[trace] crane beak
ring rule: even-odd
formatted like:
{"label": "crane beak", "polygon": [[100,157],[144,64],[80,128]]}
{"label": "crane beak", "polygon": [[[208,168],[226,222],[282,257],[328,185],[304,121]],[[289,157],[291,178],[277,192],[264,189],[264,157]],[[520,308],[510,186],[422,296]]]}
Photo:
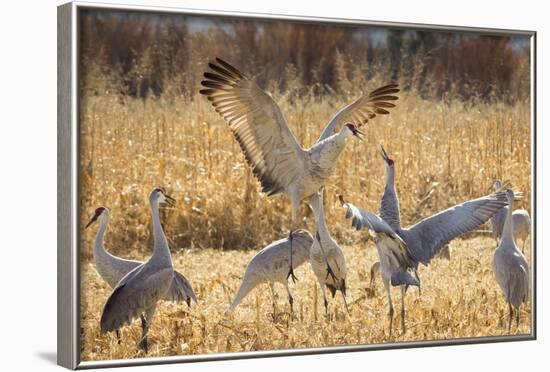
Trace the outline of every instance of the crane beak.
{"label": "crane beak", "polygon": [[339,200],[342,206],[344,206],[346,203],[344,199],[343,195],[338,195]]}
{"label": "crane beak", "polygon": [[165,198],[165,202],[168,206],[172,207],[176,204],[176,200],[172,197],[166,194],[164,194]]}
{"label": "crane beak", "polygon": [[363,132],[356,128],[354,128],[353,132],[354,136],[363,141],[364,140],[364,136],[365,136]]}
{"label": "crane beak", "polygon": [[91,225],[97,220],[98,216],[99,215],[95,214],[94,215],[86,225],[85,228],[86,229]]}
{"label": "crane beak", "polygon": [[382,145],[380,145],[379,153],[386,163],[388,163],[389,157]]}

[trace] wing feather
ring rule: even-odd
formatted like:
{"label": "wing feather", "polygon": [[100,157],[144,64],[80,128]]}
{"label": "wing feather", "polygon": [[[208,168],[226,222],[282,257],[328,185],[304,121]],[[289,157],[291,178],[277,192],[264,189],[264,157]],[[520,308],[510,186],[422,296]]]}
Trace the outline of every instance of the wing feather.
{"label": "wing feather", "polygon": [[499,210],[507,205],[507,201],[505,192],[498,192],[457,205],[422,220],[405,231],[409,236],[414,237],[416,241],[414,246],[409,245],[416,260],[425,264],[429,262],[433,256],[439,252],[443,246],[455,238],[463,234],[471,231],[488,220],[496,214]]}
{"label": "wing feather", "polygon": [[386,115],[390,113],[383,108],[394,108],[395,104],[387,101],[395,101],[399,97],[393,95],[400,91],[397,84],[389,84],[360,97],[343,108],[332,118],[323,131],[318,141],[328,138],[334,133],[336,126],[350,120],[357,126],[361,126],[378,115]]}
{"label": "wing feather", "polygon": [[185,301],[189,307],[191,304],[191,300],[198,304],[196,296],[194,292],[190,283],[185,276],[178,272],[174,270],[174,276],[170,288],[166,294],[165,297],[166,300],[176,302]]}
{"label": "wing feather", "polygon": [[247,162],[262,185],[262,190],[270,196],[284,191],[302,172],[305,166],[306,154],[290,130],[278,106],[268,94],[259,88],[256,84],[230,64],[218,58],[213,62],[209,63],[209,67],[213,72],[204,73],[205,80],[200,83],[208,89],[203,89],[199,92],[206,96],[214,108],[228,124],[235,138],[239,144]]}
{"label": "wing feather", "polygon": [[415,266],[411,253],[407,245],[397,233],[381,218],[377,215],[361,208],[359,208],[352,204],[344,202],[342,197],[340,197],[343,206],[346,210],[346,218],[352,218],[352,226],[359,230],[366,228],[376,233],[378,237],[376,245],[384,252],[381,253],[388,256],[392,265],[396,270],[405,272],[399,277],[400,279],[392,280],[392,285],[408,284],[411,285],[418,285],[417,281],[413,280],[407,272],[408,269]]}
{"label": "wing feather", "polygon": [[356,228],[357,230],[368,229],[376,233],[383,233],[393,237],[399,238],[396,233],[389,225],[389,224],[377,215],[366,210],[358,207],[349,202],[345,202],[341,194],[339,197],[342,205],[346,211],[345,217],[352,220],[352,226]]}
{"label": "wing feather", "polygon": [[132,321],[157,303],[158,300],[164,297],[173,275],[173,269],[169,267],[161,270],[149,271],[151,267],[144,264],[137,267],[125,276],[117,285],[109,297],[104,307],[101,317],[100,324],[102,333],[108,332],[118,329],[123,325]]}

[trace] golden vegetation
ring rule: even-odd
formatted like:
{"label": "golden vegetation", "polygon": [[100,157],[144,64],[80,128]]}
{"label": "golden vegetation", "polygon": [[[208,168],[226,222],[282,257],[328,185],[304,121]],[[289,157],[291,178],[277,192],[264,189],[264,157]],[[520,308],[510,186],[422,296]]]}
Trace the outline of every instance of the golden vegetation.
{"label": "golden vegetation", "polygon": [[[83,39],[80,115],[81,227],[87,222],[96,206],[103,205],[111,209],[111,221],[106,236],[106,249],[123,257],[145,260],[151,255],[150,213],[146,195],[159,184],[178,200],[176,207],[162,210],[162,221],[172,249],[175,267],[191,281],[201,304],[189,310],[184,304],[161,303],[150,330],[150,356],[309,347],[342,344],[366,344],[393,341],[446,339],[506,334],[507,310],[491,270],[495,241],[478,233],[454,242],[451,262],[436,260],[428,267],[419,269],[424,291],[420,299],[416,289],[410,290],[406,298],[408,332],[402,336],[396,314],[393,338],[388,338],[387,301],[379,281],[375,293],[367,290],[370,265],[377,260],[373,243],[367,241],[366,233],[353,232],[337,200],[337,195],[376,212],[384,186],[384,166],[376,147],[381,143],[395,161],[403,224],[408,224],[454,204],[486,194],[493,178],[510,179],[515,189],[526,193],[521,207],[530,209],[530,110],[528,98],[529,57],[517,57],[502,41],[476,44],[474,39],[444,47],[440,58],[404,54],[397,80],[406,88],[389,117],[378,117],[365,127],[366,141],[350,140],[327,187],[325,211],[330,232],[344,248],[349,268],[350,319],[345,314],[337,296],[334,321],[325,320],[321,296],[307,263],[296,272],[301,281],[291,287],[295,297],[295,319],[289,318],[285,292],[280,289],[279,312],[274,317],[268,287],[252,292],[231,317],[223,315],[243,276],[246,263],[261,247],[288,234],[289,202],[284,198],[263,195],[228,127],[198,92],[207,60],[219,54],[252,76],[257,74],[263,86],[273,94],[297,139],[304,147],[313,144],[332,115],[357,95],[390,82],[385,67],[392,65],[389,54],[376,59],[381,47],[353,56],[363,42],[336,53],[335,61],[326,61],[352,36],[331,33],[330,46],[321,50],[325,57],[285,55],[301,48],[281,49],[281,55],[273,56],[265,45],[296,43],[324,45],[315,41],[316,29],[296,32],[283,27],[278,33],[260,32],[275,39],[258,48],[247,27],[237,28],[232,40],[229,33],[198,32],[186,35],[183,29],[157,35],[144,29],[120,29],[103,18],[104,32],[96,34],[92,26],[86,33],[111,36],[111,41]],[[119,345],[114,335],[99,334],[99,316],[111,289],[99,278],[91,259],[95,228],[81,231],[81,294],[82,360],[93,360],[144,357],[135,347],[140,333],[138,324],[122,329],[123,341]],[[235,50],[257,50],[263,59],[227,56],[219,49],[228,44]],[[301,209],[301,226],[313,231],[312,217],[306,206]],[[115,63],[120,34],[133,43]],[[529,333],[530,307],[523,309],[520,333]],[[182,44],[152,43],[163,35],[168,38],[180,35]],[[499,89],[498,95],[479,91],[488,80]],[[456,61],[463,54],[480,59],[466,66]],[[400,291],[394,291],[394,304],[399,314]],[[467,76],[477,76],[478,82],[469,86]],[[356,61],[368,60],[375,53],[374,63],[366,65]],[[276,69],[261,70],[269,60]],[[423,74],[428,60],[433,74]],[[317,60],[324,71],[310,64]]]}
{"label": "golden vegetation", "polygon": [[[359,243],[343,247],[349,267],[349,300],[351,316],[346,315],[340,294],[330,302],[333,316],[331,322],[325,318],[321,292],[308,262],[295,271],[300,281],[290,286],[294,296],[295,319],[290,318],[286,292],[281,285],[276,285],[277,299],[277,314],[273,315],[272,298],[266,283],[250,293],[232,315],[225,315],[249,259],[254,255],[253,251],[221,251],[213,249],[182,250],[174,255],[174,266],[192,280],[200,304],[189,309],[185,304],[162,303],[158,308],[149,333],[150,349],[147,355],[136,347],[141,331],[138,321],[122,329],[122,341],[119,345],[114,334],[100,335],[99,320],[103,305],[111,289],[98,275],[92,263],[87,260],[82,267],[82,360],[97,360],[246,351],[392,342],[452,339],[457,338],[507,335],[507,307],[492,273],[492,259],[495,243],[492,238],[477,238],[452,242],[451,261],[434,259],[429,267],[421,267],[419,274],[422,280],[422,296],[415,287],[408,290],[406,298],[406,316],[407,332],[403,335],[400,328],[400,290],[392,289],[395,312],[393,336],[388,335],[388,307],[385,292],[378,277],[373,292],[369,288],[369,268],[377,259],[374,243],[359,241],[364,232],[352,233]],[[526,334],[530,332],[530,306],[523,306],[519,330],[513,322],[512,334]]]}
{"label": "golden vegetation", "polygon": [[[256,249],[288,233],[289,203],[284,197],[265,197],[226,125],[203,97],[198,95],[190,99],[174,97],[145,100],[118,96],[89,96],[83,100],[81,115],[82,217],[84,224],[95,207],[103,205],[111,209],[113,218],[106,240],[114,253],[127,255],[136,250],[141,254],[149,254],[149,208],[146,197],[155,185],[163,185],[179,202],[176,209],[165,211],[163,222],[174,249],[187,248]],[[365,129],[366,141],[350,140],[339,161],[336,173],[327,187],[327,201],[335,201],[337,194],[343,194],[347,199],[373,211],[377,211],[385,180],[383,162],[377,152],[382,143],[396,163],[397,182],[404,222],[408,223],[460,202],[484,195],[494,178],[510,179],[516,189],[527,194],[522,207],[530,206],[530,160],[529,104],[522,102],[514,104],[451,101],[450,103],[426,101],[412,94],[403,94],[389,116],[376,118]],[[311,95],[291,102],[277,96],[283,112],[296,137],[306,147],[314,142],[333,113],[347,102],[336,97],[319,98]],[[350,224],[343,222],[340,209],[328,207],[326,212],[333,234],[345,243]],[[92,234],[84,234],[83,258],[90,258]],[[302,216],[309,216],[308,208],[302,206]]]}
{"label": "golden vegetation", "polygon": [[[175,208],[163,210],[163,222],[171,244],[175,265],[191,280],[201,304],[188,312],[186,305],[163,304],[159,308],[150,331],[152,356],[345,344],[487,336],[505,334],[506,308],[492,273],[493,239],[477,238],[456,242],[452,262],[437,261],[420,271],[424,292],[421,299],[412,289],[407,297],[409,331],[402,336],[397,327],[393,340],[387,334],[387,302],[380,283],[375,296],[366,298],[367,273],[375,258],[374,246],[365,243],[365,234],[353,232],[336,200],[336,195],[342,193],[350,200],[376,211],[384,185],[384,167],[375,147],[382,142],[396,162],[397,178],[404,223],[409,223],[459,202],[486,194],[491,181],[495,177],[510,179],[516,188],[526,193],[523,208],[530,206],[529,113],[527,104],[446,103],[425,101],[413,95],[402,94],[397,106],[388,117],[377,118],[365,130],[367,135],[364,143],[351,139],[339,162],[338,170],[327,188],[326,213],[331,232],[344,247],[350,269],[349,287],[352,317],[347,320],[340,305],[336,306],[336,320],[328,323],[324,318],[320,293],[314,296],[315,281],[307,263],[298,272],[300,280],[293,290],[297,301],[296,321],[281,313],[273,321],[269,291],[255,291],[230,319],[223,315],[238,286],[247,262],[259,248],[288,234],[289,203],[282,197],[268,198],[259,192],[259,187],[225,124],[201,97],[146,100],[112,96],[87,97],[82,106],[82,223],[86,222],[96,205],[105,205],[111,209],[111,222],[106,237],[106,247],[115,254],[145,260],[151,253],[150,213],[146,198],[153,185],[163,185],[179,202]],[[123,342],[118,346],[114,335],[100,335],[98,323],[102,307],[110,292],[92,267],[91,250],[95,229],[82,233],[82,356],[84,360],[144,357],[135,347],[140,329],[136,324],[123,330]],[[304,145],[313,143],[327,120],[344,101],[310,97],[291,103],[278,96],[283,111],[294,132]],[[522,312],[521,333],[529,333],[529,308]],[[302,206],[303,225],[313,231],[312,219],[307,208]],[[283,291],[280,302],[281,311],[286,311]],[[399,296],[397,292],[393,300],[399,310]],[[318,301],[316,316],[313,310],[315,297]]]}

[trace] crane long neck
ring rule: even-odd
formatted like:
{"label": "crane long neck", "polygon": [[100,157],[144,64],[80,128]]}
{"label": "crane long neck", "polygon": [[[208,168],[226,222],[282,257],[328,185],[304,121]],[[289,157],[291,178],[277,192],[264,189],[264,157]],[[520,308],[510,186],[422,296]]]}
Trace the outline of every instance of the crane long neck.
{"label": "crane long neck", "polygon": [[395,190],[395,169],[392,167],[387,167],[386,176],[386,183],[385,188],[388,189]]}
{"label": "crane long neck", "polygon": [[397,229],[401,227],[400,216],[400,212],[399,201],[395,187],[395,170],[393,166],[386,166],[386,183],[383,196],[381,201],[380,214],[383,219],[394,229]]}
{"label": "crane long neck", "polygon": [[[503,229],[502,236],[502,240],[505,241],[514,243],[513,236],[513,204],[514,204],[513,200],[509,200],[509,204],[507,213]],[[504,246],[508,246],[507,244]],[[514,245],[509,245],[512,246]]]}
{"label": "crane long neck", "polygon": [[324,214],[324,210],[322,197],[318,196],[319,195],[314,195],[311,205],[315,216],[317,230],[322,239],[328,239],[329,235],[328,230],[326,226]]}
{"label": "crane long neck", "polygon": [[93,250],[94,257],[98,258],[98,257],[107,253],[104,247],[104,236],[108,225],[109,219],[108,215],[100,216],[99,227],[95,238]]}
{"label": "crane long neck", "polygon": [[158,257],[161,259],[168,260],[171,264],[171,257],[168,242],[164,233],[160,220],[159,208],[159,204],[158,200],[152,200],[151,205],[153,225],[153,238],[154,242],[153,257]]}

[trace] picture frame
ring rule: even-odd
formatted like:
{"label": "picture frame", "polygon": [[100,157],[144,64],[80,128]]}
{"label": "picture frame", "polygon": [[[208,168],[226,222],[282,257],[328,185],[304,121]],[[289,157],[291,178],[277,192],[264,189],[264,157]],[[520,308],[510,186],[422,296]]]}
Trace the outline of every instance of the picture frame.
{"label": "picture frame", "polygon": [[371,344],[314,347],[290,349],[219,353],[116,360],[86,361],[81,360],[81,322],[80,318],[81,288],[80,236],[82,232],[80,202],[81,192],[80,167],[80,126],[79,111],[80,107],[79,82],[79,13],[88,10],[108,10],[128,12],[214,17],[223,17],[233,19],[291,22],[306,22],[320,25],[386,27],[408,30],[416,30],[473,33],[481,35],[506,36],[521,36],[529,39],[530,57],[529,71],[530,75],[530,177],[530,209],[532,217],[536,215],[536,94],[536,31],[473,28],[454,26],[431,25],[343,19],[329,19],[304,16],[286,16],[277,15],[155,7],[110,5],[101,3],[71,2],[58,7],[58,221],[58,286],[57,290],[58,318],[58,364],[69,369],[85,369],[90,368],[191,362],[330,353],[467,344],[535,340],[537,327],[536,300],[536,275],[537,265],[536,218],[532,220],[530,235],[531,254],[530,261],[531,286],[530,291],[530,330],[528,334],[398,342],[386,342]]}

